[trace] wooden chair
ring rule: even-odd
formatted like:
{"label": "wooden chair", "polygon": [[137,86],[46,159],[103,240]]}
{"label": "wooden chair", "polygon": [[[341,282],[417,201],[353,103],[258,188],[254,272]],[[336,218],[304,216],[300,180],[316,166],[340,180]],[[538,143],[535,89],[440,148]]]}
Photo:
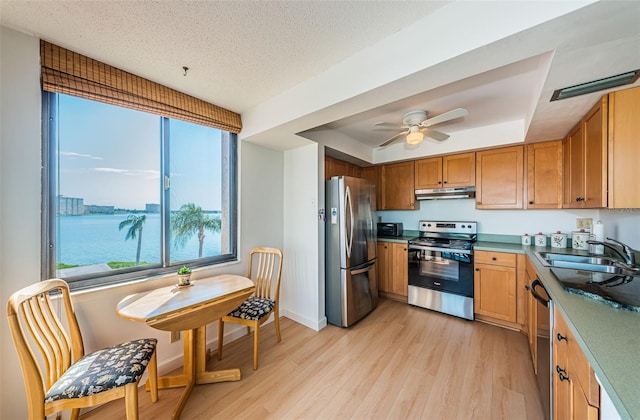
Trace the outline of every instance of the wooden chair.
{"label": "wooden chair", "polygon": [[[255,294],[249,298],[237,308],[219,320],[218,333],[218,345],[217,358],[221,361],[222,355],[224,328],[224,323],[228,322],[247,325],[247,335],[254,327],[254,355],[253,366],[254,370],[258,368],[259,348],[259,336],[260,326],[269,319],[270,314],[274,312],[274,319],[277,341],[281,341],[279,318],[279,292],[282,267],[282,253],[278,248],[258,247],[250,250],[249,259],[248,277],[253,280],[256,288]],[[252,269],[255,262],[256,268],[252,276]],[[272,286],[275,281],[275,287]]]}
{"label": "wooden chair", "polygon": [[138,419],[138,383],[147,366],[149,367],[149,381],[152,402],[157,402],[157,363],[155,351],[157,340],[153,338],[130,341],[85,355],[82,337],[71,301],[68,284],[60,279],[53,279],[31,285],[12,294],[8,301],[7,311],[10,330],[18,355],[24,379],[28,405],[29,419],[43,420],[46,416],[56,413],[59,420],[61,411],[71,409],[71,419],[78,419],[80,408],[93,406],[124,397],[127,419]]}

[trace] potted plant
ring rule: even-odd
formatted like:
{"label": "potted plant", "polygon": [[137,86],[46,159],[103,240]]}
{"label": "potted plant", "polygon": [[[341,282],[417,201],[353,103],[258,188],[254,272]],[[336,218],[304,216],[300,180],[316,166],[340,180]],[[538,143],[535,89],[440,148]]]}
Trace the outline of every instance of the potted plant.
{"label": "potted plant", "polygon": [[182,266],[177,272],[179,281],[178,280],[178,285],[181,286],[187,286],[191,284],[190,282],[191,270],[191,269],[186,266]]}

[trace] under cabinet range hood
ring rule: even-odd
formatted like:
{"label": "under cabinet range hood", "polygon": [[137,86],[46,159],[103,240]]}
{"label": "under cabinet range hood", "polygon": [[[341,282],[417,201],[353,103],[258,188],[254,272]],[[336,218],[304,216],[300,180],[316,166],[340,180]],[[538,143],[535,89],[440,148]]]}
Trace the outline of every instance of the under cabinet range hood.
{"label": "under cabinet range hood", "polygon": [[434,189],[423,189],[415,190],[415,195],[417,200],[425,200],[448,199],[456,199],[475,198],[476,189],[474,185],[467,187],[438,188]]}

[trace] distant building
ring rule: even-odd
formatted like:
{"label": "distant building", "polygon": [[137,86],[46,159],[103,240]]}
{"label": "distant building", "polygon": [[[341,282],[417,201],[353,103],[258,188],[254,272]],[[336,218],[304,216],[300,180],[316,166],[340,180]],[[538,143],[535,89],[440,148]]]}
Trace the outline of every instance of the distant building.
{"label": "distant building", "polygon": [[80,215],[85,214],[85,207],[83,203],[83,198],[66,197],[59,195],[58,198],[58,215]]}
{"label": "distant building", "polygon": [[85,214],[114,214],[114,206],[108,206],[90,205],[86,205],[84,206],[85,210]]}
{"label": "distant building", "polygon": [[145,211],[148,213],[160,213],[160,204],[150,203],[146,203],[145,206]]}

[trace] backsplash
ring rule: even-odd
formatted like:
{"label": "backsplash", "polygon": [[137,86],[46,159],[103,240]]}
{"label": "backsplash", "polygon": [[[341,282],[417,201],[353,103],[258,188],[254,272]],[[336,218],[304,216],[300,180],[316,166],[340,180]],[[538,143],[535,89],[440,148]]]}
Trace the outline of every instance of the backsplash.
{"label": "backsplash", "polygon": [[405,229],[417,229],[418,222],[425,219],[436,220],[471,221],[478,222],[478,234],[511,235],[519,236],[525,233],[531,235],[541,232],[548,235],[559,230],[570,235],[571,232],[576,230],[576,218],[592,218],[594,222],[600,219],[605,225],[605,236],[609,236],[625,242],[635,249],[640,249],[640,209],[608,210],[589,209],[583,210],[578,209],[538,210],[475,210],[475,200],[469,199],[460,200],[445,200],[419,201],[419,210],[411,211],[378,211],[377,216],[384,222],[402,222]]}

